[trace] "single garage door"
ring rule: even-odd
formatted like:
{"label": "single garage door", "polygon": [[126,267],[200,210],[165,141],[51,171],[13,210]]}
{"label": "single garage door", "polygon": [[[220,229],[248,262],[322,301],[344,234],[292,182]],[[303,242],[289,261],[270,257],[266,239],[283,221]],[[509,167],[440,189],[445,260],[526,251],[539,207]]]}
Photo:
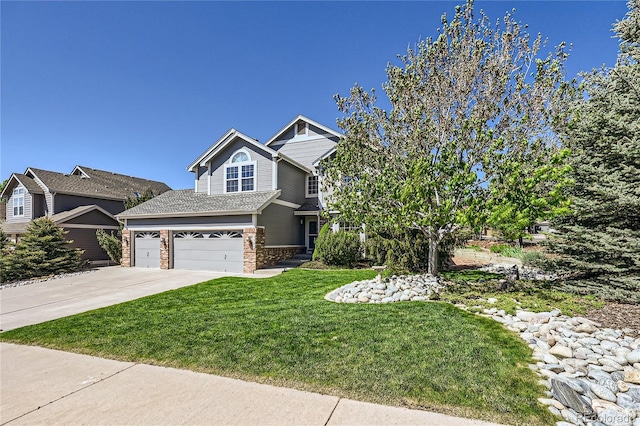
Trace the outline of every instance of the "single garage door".
{"label": "single garage door", "polygon": [[135,235],[134,247],[135,253],[134,262],[134,266],[148,268],[160,268],[160,236],[159,232],[136,232]]}
{"label": "single garage door", "polygon": [[243,236],[241,231],[190,231],[188,232],[174,232],[173,250],[174,256],[174,269],[206,270],[243,273]]}

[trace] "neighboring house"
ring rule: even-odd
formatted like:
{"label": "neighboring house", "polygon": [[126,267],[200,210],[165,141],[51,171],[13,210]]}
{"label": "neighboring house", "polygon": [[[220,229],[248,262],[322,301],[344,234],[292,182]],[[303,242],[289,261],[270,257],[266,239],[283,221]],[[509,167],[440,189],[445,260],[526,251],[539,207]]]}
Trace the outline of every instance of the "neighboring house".
{"label": "neighboring house", "polygon": [[0,198],[6,198],[6,220],[0,226],[11,240],[18,241],[32,220],[42,217],[49,217],[67,232],[66,238],[73,241],[72,245],[85,251],[82,257],[92,261],[108,260],[107,253],[97,244],[96,229],[117,230],[120,226],[114,215],[124,211],[124,203],[127,198],[141,195],[149,187],[156,195],[171,189],[164,183],[80,166],[76,166],[70,174],[66,174],[33,168],[29,168],[23,173],[13,173],[1,194]]}
{"label": "neighboring house", "polygon": [[318,170],[320,160],[333,152],[341,134],[304,116],[298,116],[280,130],[264,144],[234,129],[230,130],[199,156],[186,168],[195,175],[194,189],[170,191],[116,216],[125,223],[123,235],[123,266],[206,270],[248,273],[299,253],[313,251],[320,226],[323,198]]}

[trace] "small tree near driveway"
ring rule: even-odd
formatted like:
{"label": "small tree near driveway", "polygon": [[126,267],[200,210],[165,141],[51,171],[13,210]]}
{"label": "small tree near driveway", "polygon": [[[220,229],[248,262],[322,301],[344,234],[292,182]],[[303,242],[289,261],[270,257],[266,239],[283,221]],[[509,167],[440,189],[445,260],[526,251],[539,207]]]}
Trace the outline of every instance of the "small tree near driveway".
{"label": "small tree near driveway", "polygon": [[[474,17],[472,0],[463,6],[457,7],[452,20],[443,15],[439,36],[421,41],[400,58],[401,65],[389,64],[386,70],[388,80],[383,86],[391,107],[389,112],[377,106],[375,91],[368,92],[356,84],[345,98],[336,94],[337,107],[345,116],[337,121],[345,136],[338,142],[336,155],[324,163],[325,182],[332,194],[328,201],[330,210],[337,210],[346,222],[366,224],[369,232],[379,228],[414,229],[423,233],[429,243],[428,273],[438,274],[438,244],[462,227],[479,223],[490,213],[487,209],[501,207],[499,200],[509,184],[519,185],[506,177],[519,165],[532,172],[533,165],[551,163],[537,160],[562,157],[556,131],[566,123],[567,101],[574,92],[572,84],[565,82],[563,65],[567,56],[561,45],[554,54],[539,59],[538,53],[542,43],[540,36],[532,39],[510,13],[493,25],[481,11],[479,19]],[[501,178],[503,183],[496,191],[489,191],[490,183]],[[549,173],[530,173],[544,178]]]}

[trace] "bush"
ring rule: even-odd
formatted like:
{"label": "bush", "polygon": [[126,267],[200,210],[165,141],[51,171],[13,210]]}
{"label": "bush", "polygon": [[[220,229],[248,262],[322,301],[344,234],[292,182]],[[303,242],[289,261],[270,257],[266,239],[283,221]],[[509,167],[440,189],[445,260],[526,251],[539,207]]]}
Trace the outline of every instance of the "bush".
{"label": "bush", "polygon": [[122,252],[122,238],[120,229],[116,234],[108,233],[101,229],[96,230],[96,236],[99,244],[105,251],[113,262],[117,264],[121,264]]}
{"label": "bush", "polygon": [[320,261],[327,265],[334,266],[350,266],[357,262],[361,259],[361,245],[358,233],[347,231],[332,232],[327,222],[322,228],[318,236],[313,256],[313,261]]}
{"label": "bush", "polygon": [[490,251],[493,253],[499,254],[503,256],[508,257],[522,259],[523,253],[522,249],[518,247],[513,247],[507,244],[497,244],[499,245],[494,245],[490,247]]}
{"label": "bush", "polygon": [[524,265],[530,266],[542,269],[547,269],[543,267],[546,265],[547,257],[543,253],[539,252],[531,251],[522,253],[522,261]]}
{"label": "bush", "polygon": [[5,250],[0,265],[0,276],[3,282],[44,276],[59,273],[72,272],[82,269],[87,263],[80,258],[84,251],[70,247],[70,242],[64,239],[65,232],[48,218],[40,218],[30,223],[19,243],[15,244],[13,250]]}

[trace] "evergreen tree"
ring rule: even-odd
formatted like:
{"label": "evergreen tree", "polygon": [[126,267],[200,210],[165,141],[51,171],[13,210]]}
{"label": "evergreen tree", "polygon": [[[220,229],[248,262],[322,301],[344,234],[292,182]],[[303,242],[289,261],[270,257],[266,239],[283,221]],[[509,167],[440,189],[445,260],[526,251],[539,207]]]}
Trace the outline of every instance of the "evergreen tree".
{"label": "evergreen tree", "polygon": [[640,302],[640,0],[629,1],[630,10],[625,19],[614,25],[621,49],[616,67],[592,72],[585,77],[584,87],[588,96],[577,109],[575,125],[568,132],[568,143],[572,153],[574,183],[569,191],[573,211],[553,224],[558,233],[551,236],[548,244],[551,251],[561,255],[558,264],[567,275],[562,287],[583,293],[596,294],[606,298],[623,301]]}
{"label": "evergreen tree", "polygon": [[85,263],[81,258],[82,251],[71,247],[70,242],[64,239],[65,232],[48,218],[40,218],[30,223],[25,233],[13,249],[4,252],[0,264],[2,279],[9,281],[44,276],[51,274],[77,271],[83,267]]}

